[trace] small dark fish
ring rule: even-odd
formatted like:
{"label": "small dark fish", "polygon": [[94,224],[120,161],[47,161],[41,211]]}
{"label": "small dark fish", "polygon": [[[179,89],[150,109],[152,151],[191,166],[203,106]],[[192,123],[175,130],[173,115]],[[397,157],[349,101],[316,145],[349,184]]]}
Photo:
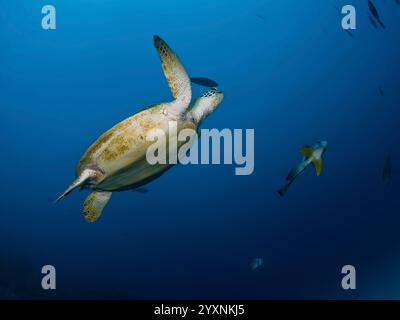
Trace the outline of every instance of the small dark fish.
{"label": "small dark fish", "polygon": [[373,16],[382,27],[383,28],[385,28],[385,26],[381,20],[379,14],[378,10],[377,9],[374,4],[373,4],[371,0],[368,0],[368,6],[370,11]]}
{"label": "small dark fish", "polygon": [[147,193],[150,191],[146,188],[143,187],[139,188],[133,190],[134,192],[143,193]]}
{"label": "small dark fish", "polygon": [[264,263],[262,258],[256,258],[252,260],[250,266],[252,270],[254,270],[260,267]]}
{"label": "small dark fish", "polygon": [[369,17],[369,19],[371,23],[375,29],[378,29],[378,26],[374,19],[372,18],[370,14],[368,15]]}
{"label": "small dark fish", "polygon": [[264,16],[260,14],[256,14],[256,16],[262,20],[265,20],[265,17]]}
{"label": "small dark fish", "polygon": [[351,32],[347,29],[345,29],[346,33],[351,37],[353,37],[353,33]]}
{"label": "small dark fish", "polygon": [[383,179],[386,184],[390,184],[392,179],[392,162],[391,157],[392,156],[388,155],[385,160],[383,171]]}
{"label": "small dark fish", "polygon": [[395,0],[395,3],[399,5],[400,5],[400,0]]}
{"label": "small dark fish", "polygon": [[379,14],[377,9],[374,4],[373,4],[371,0],[368,0],[368,6],[370,11],[376,19],[379,19]]}
{"label": "small dark fish", "polygon": [[379,95],[383,97],[384,96],[384,92],[382,88],[383,87],[379,87],[378,89],[379,93]]}
{"label": "small dark fish", "polygon": [[201,77],[192,77],[191,80],[191,82],[199,85],[211,88],[214,87],[218,87],[218,83],[213,80],[207,78]]}

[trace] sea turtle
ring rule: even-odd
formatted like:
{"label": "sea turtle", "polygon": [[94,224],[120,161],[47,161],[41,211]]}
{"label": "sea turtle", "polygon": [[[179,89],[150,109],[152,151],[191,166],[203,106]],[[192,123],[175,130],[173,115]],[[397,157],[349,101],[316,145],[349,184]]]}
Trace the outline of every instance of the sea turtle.
{"label": "sea turtle", "polygon": [[[146,184],[160,176],[174,164],[169,163],[165,164],[151,164],[147,161],[146,152],[149,146],[154,143],[146,138],[151,129],[161,129],[168,135],[171,121],[176,123],[176,129],[178,133],[184,129],[190,129],[197,130],[198,126],[205,117],[216,109],[223,99],[223,93],[216,88],[211,89],[200,97],[190,106],[192,95],[190,78],[177,56],[160,36],[154,35],[154,44],[160,57],[164,73],[175,100],[170,102],[164,102],[156,104],[122,121],[107,131],[95,142],[87,150],[79,161],[76,171],[76,180],[60,196],[57,201],[63,198],[77,187],[92,189],[93,191],[84,202],[83,214],[87,222],[94,222],[99,218],[104,208],[109,201],[113,192],[134,189]],[[175,142],[177,149],[185,142]]]}

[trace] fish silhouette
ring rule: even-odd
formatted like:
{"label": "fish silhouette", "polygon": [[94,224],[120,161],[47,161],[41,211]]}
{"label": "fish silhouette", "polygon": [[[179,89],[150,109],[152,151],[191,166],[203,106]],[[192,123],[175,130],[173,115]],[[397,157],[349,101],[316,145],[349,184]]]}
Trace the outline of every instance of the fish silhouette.
{"label": "fish silhouette", "polygon": [[257,17],[262,20],[265,20],[265,17],[264,16],[260,14],[256,14]]}
{"label": "fish silhouette", "polygon": [[370,11],[373,16],[382,27],[383,28],[385,28],[385,26],[381,20],[380,17],[379,13],[376,7],[371,0],[368,0],[368,6]]}
{"label": "fish silhouette", "polygon": [[148,193],[149,191],[148,189],[143,187],[140,187],[132,190],[133,192],[142,193]]}
{"label": "fish silhouette", "polygon": [[315,167],[317,176],[321,176],[322,166],[322,157],[326,150],[328,145],[327,141],[319,141],[313,148],[307,145],[301,148],[300,152],[303,156],[302,160],[299,164],[292,168],[288,175],[287,174],[285,185],[277,191],[280,196],[283,197],[285,196],[289,188],[297,177],[303,172],[310,166],[312,165]]}
{"label": "fish silhouette", "polygon": [[345,30],[347,34],[351,37],[353,37],[353,33],[349,30],[347,29]]}
{"label": "fish silhouette", "polygon": [[251,269],[254,270],[260,267],[263,263],[263,259],[261,258],[256,258],[254,259],[253,259],[250,265]]}
{"label": "fish silhouette", "polygon": [[385,160],[383,171],[383,179],[384,181],[387,185],[391,183],[392,179],[392,162],[391,157],[392,156],[388,155]]}
{"label": "fish silhouette", "polygon": [[218,83],[215,81],[208,78],[202,77],[191,77],[190,79],[192,83],[194,83],[203,86],[211,88],[216,87],[214,88],[218,87]]}
{"label": "fish silhouette", "polygon": [[371,23],[374,27],[376,29],[378,29],[378,25],[377,24],[370,14],[368,15],[369,17],[369,19]]}

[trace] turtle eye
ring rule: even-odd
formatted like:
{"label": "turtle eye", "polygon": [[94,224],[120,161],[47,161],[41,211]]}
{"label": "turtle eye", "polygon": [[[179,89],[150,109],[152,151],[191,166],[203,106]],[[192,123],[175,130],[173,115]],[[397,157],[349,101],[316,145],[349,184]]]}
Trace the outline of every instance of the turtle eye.
{"label": "turtle eye", "polygon": [[217,88],[219,87],[214,87],[212,88],[211,89],[212,93],[215,94],[220,94],[223,92]]}

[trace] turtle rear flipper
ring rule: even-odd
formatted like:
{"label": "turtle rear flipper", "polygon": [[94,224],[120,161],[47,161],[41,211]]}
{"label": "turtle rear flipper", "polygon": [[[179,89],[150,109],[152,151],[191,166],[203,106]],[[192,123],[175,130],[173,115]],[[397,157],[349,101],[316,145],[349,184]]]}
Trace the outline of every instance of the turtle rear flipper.
{"label": "turtle rear flipper", "polygon": [[104,208],[107,204],[111,198],[112,192],[92,192],[86,199],[84,203],[84,205],[83,214],[87,222],[92,223],[98,220]]}
{"label": "turtle rear flipper", "polygon": [[54,201],[56,202],[60,201],[62,199],[74,190],[75,188],[80,187],[82,188],[89,179],[94,179],[99,177],[99,173],[97,171],[90,169],[85,169],[75,181]]}

